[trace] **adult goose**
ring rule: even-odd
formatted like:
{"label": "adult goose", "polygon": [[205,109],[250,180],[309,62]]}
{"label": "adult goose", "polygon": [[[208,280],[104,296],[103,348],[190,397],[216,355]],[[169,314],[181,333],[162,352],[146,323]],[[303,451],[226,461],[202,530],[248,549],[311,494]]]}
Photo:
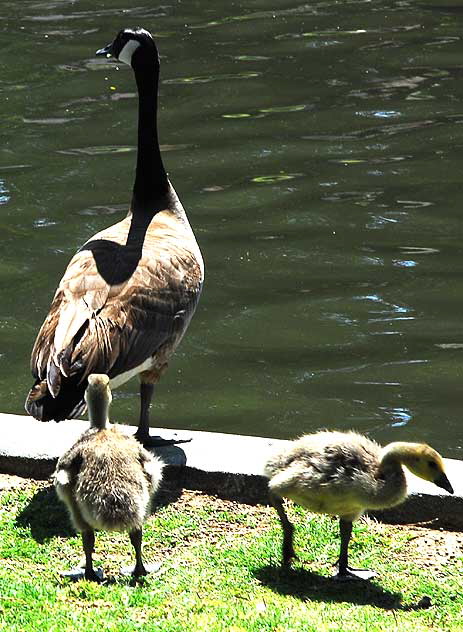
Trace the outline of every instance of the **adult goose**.
{"label": "adult goose", "polygon": [[125,435],[109,423],[109,408],[111,401],[108,376],[93,374],[88,377],[88,385],[85,395],[89,412],[90,427],[58,461],[54,477],[54,483],[58,495],[66,505],[75,528],[81,532],[85,558],[84,569],[78,568],[64,574],[76,579],[83,578],[92,581],[99,581],[100,577],[93,567],[93,556],[95,538],[94,529],[128,532],[135,552],[136,563],[132,571],[132,576],[139,577],[147,574],[154,568],[145,564],[142,557],[142,526],[150,511],[151,499],[161,483],[163,463],[144,448],[133,438]]}
{"label": "adult goose", "polygon": [[120,30],[113,42],[95,54],[110,56],[131,66],[134,72],[139,95],[137,164],[131,206],[126,218],[91,237],[72,258],[57,289],[48,314],[38,334],[32,353],[31,368],[35,381],[26,399],[25,409],[40,421],[61,420],[78,416],[85,410],[84,396],[88,376],[93,373],[108,374],[113,389],[138,374],[140,378],[140,416],[136,437],[146,445],[169,443],[149,436],[149,409],[155,385],[166,368],[169,359],[187,329],[200,297],[204,275],[202,256],[183,207],[164,169],[158,140],[157,121],[157,96],[159,76],[159,55],[153,38],[147,30],[140,28]]}
{"label": "adult goose", "polygon": [[416,475],[452,493],[453,489],[445,473],[442,458],[434,449],[424,444],[395,442],[383,447],[362,435],[352,432],[324,431],[302,437],[271,457],[266,464],[265,473],[269,480],[270,499],[279,516],[283,531],[283,565],[289,565],[292,558],[296,557],[293,546],[293,526],[288,519],[283,507],[282,498],[286,497],[313,512],[339,516],[341,544],[337,578],[341,579],[356,578],[368,579],[376,575],[372,571],[349,568],[348,563],[348,547],[351,536],[353,522],[367,509],[383,509],[395,506],[406,498],[407,488],[403,465]]}

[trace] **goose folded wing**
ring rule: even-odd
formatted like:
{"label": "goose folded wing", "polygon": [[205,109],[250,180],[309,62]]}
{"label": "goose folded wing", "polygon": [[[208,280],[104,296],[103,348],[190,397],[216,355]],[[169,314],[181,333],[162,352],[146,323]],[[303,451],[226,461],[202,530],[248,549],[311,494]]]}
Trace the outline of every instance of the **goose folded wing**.
{"label": "goose folded wing", "polygon": [[[184,315],[185,311],[176,297],[165,293],[150,292],[146,287],[132,287],[128,301],[116,301],[106,306],[101,316],[105,323],[106,332],[109,336],[107,364],[106,372],[112,377],[137,368],[153,355],[164,345],[174,340],[184,329]],[[91,355],[95,350],[88,347],[88,351]],[[100,322],[97,318],[96,325]]]}
{"label": "goose folded wing", "polygon": [[34,376],[39,379],[47,378],[50,387],[51,376],[57,372],[66,376],[76,372],[71,369],[71,358],[77,342],[81,339],[87,329],[92,316],[100,310],[105,304],[111,289],[98,274],[91,253],[87,252],[78,252],[70,262],[55,293],[49,312],[37,336],[31,355],[31,370]]}
{"label": "goose folded wing", "polygon": [[174,274],[163,265],[144,265],[142,260],[130,279],[118,285],[108,285],[99,273],[90,251],[81,251],[73,258],[56,292],[50,312],[40,331],[32,356],[32,371],[43,380],[46,374],[48,386],[52,392],[58,392],[62,375],[67,376],[79,374],[81,381],[93,372],[107,373],[112,377],[136,368],[157,351],[162,345],[180,338],[188,322],[197,299],[197,292],[186,286],[182,274]]}

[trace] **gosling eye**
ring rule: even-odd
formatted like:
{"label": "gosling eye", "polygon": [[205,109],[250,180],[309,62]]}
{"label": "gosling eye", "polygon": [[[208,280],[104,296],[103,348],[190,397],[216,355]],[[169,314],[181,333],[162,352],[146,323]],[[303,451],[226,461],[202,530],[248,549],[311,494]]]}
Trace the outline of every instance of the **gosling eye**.
{"label": "gosling eye", "polygon": [[437,465],[435,461],[428,461],[428,464],[431,469],[437,469]]}

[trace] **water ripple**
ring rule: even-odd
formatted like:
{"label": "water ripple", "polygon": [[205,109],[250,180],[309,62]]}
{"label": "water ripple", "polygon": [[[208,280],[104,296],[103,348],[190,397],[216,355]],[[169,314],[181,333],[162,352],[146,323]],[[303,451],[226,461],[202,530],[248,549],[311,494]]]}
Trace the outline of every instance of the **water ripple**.
{"label": "water ripple", "polygon": [[61,154],[70,155],[86,155],[93,156],[109,154],[116,154],[133,152],[136,150],[136,146],[124,146],[108,145],[106,146],[94,146],[79,148],[72,148],[60,150],[57,150],[57,153]]}
{"label": "water ripple", "polygon": [[5,185],[3,181],[0,180],[0,205],[4,205],[5,204],[10,200],[10,196],[8,194],[9,192]]}
{"label": "water ripple", "polygon": [[59,125],[66,124],[72,121],[84,120],[80,117],[66,117],[68,118],[62,117],[49,117],[51,118],[34,119],[22,118],[23,122],[27,124],[50,125]]}
{"label": "water ripple", "polygon": [[[137,148],[135,145],[131,146],[115,145],[104,145],[100,146],[92,146],[80,148],[73,148],[57,150],[57,153],[68,155],[86,155],[93,156],[111,154],[118,154],[135,152]],[[186,144],[160,144],[161,152],[180,151],[192,147],[192,145]]]}
{"label": "water ripple", "polygon": [[34,228],[47,228],[51,226],[57,225],[58,222],[54,221],[49,218],[38,218],[34,220],[33,224]]}
{"label": "water ripple", "polygon": [[384,407],[380,407],[380,409],[386,412],[391,419],[390,427],[401,427],[407,425],[412,419],[412,414],[410,410],[406,408],[399,407],[393,408]]}
{"label": "water ripple", "polygon": [[228,23],[239,22],[254,20],[260,20],[281,18],[286,16],[307,15],[320,15],[320,8],[324,8],[322,4],[316,5],[308,4],[304,4],[297,7],[276,10],[274,9],[251,12],[247,14],[239,15],[228,15],[224,17],[197,24],[188,25],[190,29],[206,29],[224,25]]}
{"label": "water ripple", "polygon": [[244,71],[237,73],[228,73],[213,75],[201,75],[189,77],[180,77],[164,80],[162,84],[203,84],[225,80],[231,80],[252,79],[260,76],[264,73],[257,71]]}
{"label": "water ripple", "polygon": [[[158,9],[151,9],[144,7],[137,7],[130,9],[121,9],[117,7],[105,9],[94,8],[86,11],[74,11],[68,14],[60,13],[50,13],[50,8],[49,3],[40,3],[40,4],[29,6],[29,9],[35,9],[41,11],[45,11],[45,14],[37,15],[27,15],[22,17],[22,21],[45,22],[62,22],[72,20],[81,20],[90,19],[94,20],[107,18],[113,16],[120,18],[121,13],[131,17],[139,16],[148,18],[154,17],[165,16],[165,6]],[[55,9],[67,8],[69,4],[69,0],[63,5],[56,5]]]}
{"label": "water ripple", "polygon": [[251,181],[256,183],[263,184],[271,184],[287,180],[292,180],[296,178],[302,177],[306,174],[300,173],[288,173],[282,172],[277,174],[257,176],[252,178]]}
{"label": "water ripple", "polygon": [[246,112],[228,113],[222,114],[222,118],[235,119],[247,118],[254,119],[262,118],[272,114],[282,114],[300,112],[308,111],[315,107],[311,104],[294,104],[296,105],[275,106],[273,107],[260,109],[255,112]]}
{"label": "water ripple", "polygon": [[77,212],[79,215],[90,216],[111,215],[115,214],[119,214],[127,210],[127,204],[118,204],[116,205],[99,205],[83,209]]}

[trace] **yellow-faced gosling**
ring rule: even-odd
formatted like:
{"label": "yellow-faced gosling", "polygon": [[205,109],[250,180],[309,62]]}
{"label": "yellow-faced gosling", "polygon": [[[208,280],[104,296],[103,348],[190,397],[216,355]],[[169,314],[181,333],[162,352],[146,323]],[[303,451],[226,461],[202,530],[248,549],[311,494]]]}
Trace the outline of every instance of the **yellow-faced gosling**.
{"label": "yellow-faced gosling", "polygon": [[136,562],[132,573],[136,578],[145,575],[151,570],[143,562],[141,549],[143,524],[149,513],[152,497],[161,483],[163,465],[162,461],[148,452],[135,438],[124,435],[114,426],[110,425],[108,417],[111,394],[108,375],[93,374],[88,377],[88,385],[85,395],[89,413],[90,427],[58,461],[54,477],[57,494],[66,505],[75,528],[81,532],[85,558],[85,569],[76,569],[67,574],[74,578],[84,577],[97,582],[100,578],[94,570],[92,559],[95,539],[94,530],[127,531],[135,551]]}
{"label": "yellow-faced gosling", "polygon": [[286,497],[313,512],[339,516],[341,543],[337,577],[343,579],[352,577],[369,579],[376,574],[372,571],[349,568],[348,563],[348,547],[351,536],[353,521],[359,518],[365,510],[390,508],[402,502],[407,497],[407,487],[403,464],[416,475],[452,493],[453,489],[445,473],[442,457],[433,449],[426,444],[394,442],[384,447],[355,432],[322,431],[302,437],[292,442],[290,446],[271,457],[266,464],[265,473],[269,480],[270,499],[278,514],[283,530],[283,565],[289,565],[292,558],[296,558],[293,546],[293,526],[287,517],[283,507],[282,498]]}

